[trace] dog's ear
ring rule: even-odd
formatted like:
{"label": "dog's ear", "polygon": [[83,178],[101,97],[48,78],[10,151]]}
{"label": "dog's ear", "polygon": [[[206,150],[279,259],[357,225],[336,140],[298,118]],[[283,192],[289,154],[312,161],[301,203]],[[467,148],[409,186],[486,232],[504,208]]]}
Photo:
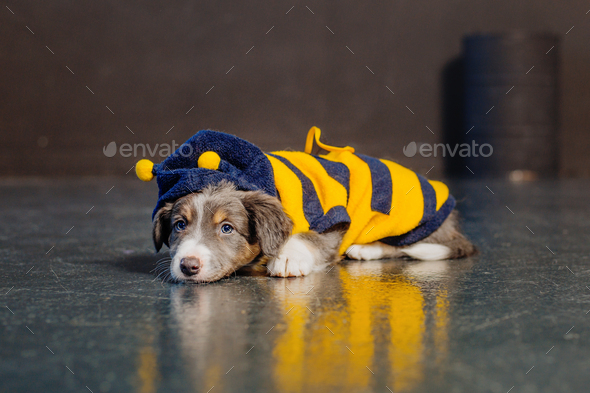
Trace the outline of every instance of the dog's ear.
{"label": "dog's ear", "polygon": [[252,192],[245,192],[243,196],[242,202],[248,213],[250,225],[251,236],[257,240],[263,254],[267,256],[273,257],[277,257],[283,245],[287,240],[291,233],[293,225],[291,219],[286,215],[278,198],[270,196],[258,191]]}
{"label": "dog's ear", "polygon": [[153,222],[153,232],[152,230],[154,245],[158,253],[164,243],[169,246],[168,240],[171,232],[171,222],[170,222],[173,203],[166,203],[166,205],[159,209],[154,217]]}

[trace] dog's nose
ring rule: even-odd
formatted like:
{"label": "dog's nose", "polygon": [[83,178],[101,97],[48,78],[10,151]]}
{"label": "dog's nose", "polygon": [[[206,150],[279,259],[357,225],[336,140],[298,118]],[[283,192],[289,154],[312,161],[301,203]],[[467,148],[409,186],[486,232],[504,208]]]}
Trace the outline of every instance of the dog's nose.
{"label": "dog's nose", "polygon": [[180,264],[180,268],[182,272],[183,273],[188,276],[191,276],[196,274],[200,271],[201,264],[199,259],[195,257],[186,257],[181,259]]}

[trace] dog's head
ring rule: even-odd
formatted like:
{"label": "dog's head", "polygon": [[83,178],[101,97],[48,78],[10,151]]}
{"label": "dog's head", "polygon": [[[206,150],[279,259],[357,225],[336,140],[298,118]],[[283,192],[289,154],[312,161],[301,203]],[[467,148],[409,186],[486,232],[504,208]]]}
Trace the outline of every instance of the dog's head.
{"label": "dog's head", "polygon": [[291,233],[292,222],[284,212],[279,200],[260,191],[238,191],[230,183],[222,183],[216,186],[211,186],[198,193],[190,194],[179,199],[173,203],[168,203],[157,212],[153,221],[153,238],[157,252],[165,244],[169,246],[172,259],[170,266],[171,277],[178,281],[207,282],[216,281],[227,276],[260,256],[275,257]]}

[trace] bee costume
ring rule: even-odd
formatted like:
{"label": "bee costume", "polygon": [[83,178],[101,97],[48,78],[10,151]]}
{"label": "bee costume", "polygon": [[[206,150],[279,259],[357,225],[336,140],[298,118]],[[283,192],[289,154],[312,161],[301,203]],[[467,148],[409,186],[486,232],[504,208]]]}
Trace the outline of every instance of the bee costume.
{"label": "bee costume", "polygon": [[[198,132],[161,163],[155,164],[148,160],[140,160],[136,166],[136,174],[141,180],[149,181],[156,175],[159,188],[159,198],[153,215],[166,203],[225,180],[231,182],[240,190],[254,191],[258,190],[279,198],[286,213],[293,221],[293,234],[311,230],[321,233],[340,223],[348,227],[339,251],[342,255],[352,244],[365,244],[378,241],[394,246],[408,245],[424,239],[438,228],[454,208],[455,202],[446,185],[437,181],[431,181],[394,162],[356,154],[352,147],[332,147],[319,142],[321,131],[313,126],[308,133],[304,152],[278,151],[265,154],[256,146],[233,135],[207,130]],[[329,153],[323,155],[311,155],[314,139],[317,145]]]}

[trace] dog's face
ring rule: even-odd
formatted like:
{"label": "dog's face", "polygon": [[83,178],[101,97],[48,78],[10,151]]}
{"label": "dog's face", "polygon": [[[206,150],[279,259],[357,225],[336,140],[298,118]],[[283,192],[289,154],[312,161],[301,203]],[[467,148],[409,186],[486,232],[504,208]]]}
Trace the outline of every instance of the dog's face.
{"label": "dog's face", "polygon": [[287,239],[292,229],[292,223],[284,212],[278,199],[259,192],[239,191],[226,182],[216,186],[207,188],[201,192],[187,195],[172,203],[168,203],[157,212],[153,222],[153,237],[155,246],[158,252],[164,243],[169,246],[172,259],[170,266],[171,277],[178,281],[207,282],[216,281],[227,276],[260,256],[275,257]]}

